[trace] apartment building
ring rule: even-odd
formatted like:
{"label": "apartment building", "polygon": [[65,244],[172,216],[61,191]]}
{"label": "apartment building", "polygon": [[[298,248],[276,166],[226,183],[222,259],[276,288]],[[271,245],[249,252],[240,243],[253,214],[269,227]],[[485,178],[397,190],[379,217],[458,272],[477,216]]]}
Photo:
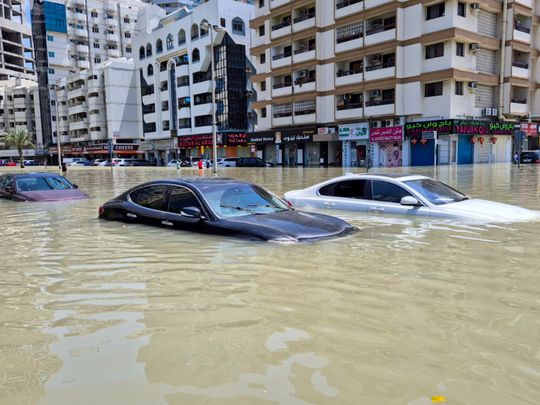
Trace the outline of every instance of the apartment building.
{"label": "apartment building", "polygon": [[[109,155],[108,144],[112,143],[114,154],[137,154],[142,134],[141,129],[140,100],[135,69],[132,59],[118,58],[110,60],[95,67],[70,75],[59,80],[55,91],[55,95],[58,105],[54,106],[58,114],[59,119],[54,122],[53,129],[60,134],[63,147],[66,155],[85,155],[93,157],[101,157],[98,155]],[[52,147],[51,153],[56,153]]]}
{"label": "apartment building", "polygon": [[[192,9],[184,8],[165,16],[158,20],[148,21],[140,15],[138,24],[142,27],[148,27],[148,31],[142,29],[134,40],[135,62],[140,83],[143,123],[142,128],[149,157],[163,163],[179,154],[183,156],[207,156],[211,153],[213,109],[216,108],[219,156],[234,156],[249,155],[246,138],[252,120],[250,110],[252,91],[249,78],[252,70],[248,56],[251,39],[249,24],[254,12],[253,6],[244,1],[226,0],[211,0]],[[213,75],[215,79],[215,105],[212,98]],[[212,51],[214,55],[216,65],[212,67]]]}
{"label": "apartment building", "polygon": [[[7,134],[11,130],[27,130],[32,137],[34,143],[37,148],[30,150],[25,150],[23,154],[30,159],[43,154],[43,144],[41,126],[39,112],[39,100],[37,83],[35,81],[16,78],[0,81],[0,136]],[[0,159],[13,158],[18,156],[18,151],[12,148],[7,150],[3,144],[0,148]]]}
{"label": "apartment building", "polygon": [[0,80],[4,81],[10,78],[18,77],[31,80],[35,78],[34,59],[31,33],[31,29],[27,24],[25,20],[25,0],[0,0]]}
{"label": "apartment building", "polygon": [[41,110],[44,132],[44,141],[48,144],[56,142],[54,129],[55,125],[54,91],[50,90],[60,79],[87,69],[98,67],[111,58],[133,58],[132,43],[138,11],[147,7],[148,4],[138,0],[47,0],[42,2],[34,2],[32,13],[34,41],[36,45],[36,59],[41,100],[50,100],[50,103],[42,103]]}
{"label": "apartment building", "polygon": [[203,1],[195,0],[148,0],[148,2],[156,5],[164,9],[167,14],[168,14],[177,10],[184,7],[191,8],[201,3]]}
{"label": "apartment building", "polygon": [[[257,99],[255,106],[258,127],[253,139],[259,154],[284,165],[365,165],[370,155],[375,166],[391,166],[433,164],[436,155],[439,164],[506,161],[511,159],[513,125],[503,121],[518,121],[540,109],[536,84],[540,76],[536,70],[536,43],[540,43],[534,25],[536,3],[531,0],[517,0],[507,5],[507,25],[503,27],[503,1],[476,2],[452,0],[427,2],[376,0],[257,0],[255,17],[250,24],[253,31],[252,55],[256,72],[253,78]],[[425,123],[426,130],[418,132],[411,126],[417,122]],[[434,132],[437,124],[443,125],[447,130]]]}

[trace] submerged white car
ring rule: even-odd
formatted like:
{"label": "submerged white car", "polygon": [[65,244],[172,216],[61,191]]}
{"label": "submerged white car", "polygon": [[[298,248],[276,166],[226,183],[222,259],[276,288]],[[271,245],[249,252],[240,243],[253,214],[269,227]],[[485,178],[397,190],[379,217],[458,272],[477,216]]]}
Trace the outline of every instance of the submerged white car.
{"label": "submerged white car", "polygon": [[423,176],[371,174],[350,174],[332,179],[301,190],[295,190],[285,193],[285,198],[292,206],[304,209],[312,208],[356,211],[381,214],[416,215],[430,217],[465,219],[493,222],[506,222],[536,220],[540,219],[540,212],[506,204],[478,199],[473,199],[443,183],[435,179]]}

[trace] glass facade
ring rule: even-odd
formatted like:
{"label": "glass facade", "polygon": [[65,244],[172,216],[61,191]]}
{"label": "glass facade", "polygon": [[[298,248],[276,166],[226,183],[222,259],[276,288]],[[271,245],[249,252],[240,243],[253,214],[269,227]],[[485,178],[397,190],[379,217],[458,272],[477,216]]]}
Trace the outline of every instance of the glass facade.
{"label": "glass facade", "polygon": [[46,30],[54,32],[67,33],[67,28],[66,9],[65,5],[51,2],[45,1],[43,10],[44,10]]}

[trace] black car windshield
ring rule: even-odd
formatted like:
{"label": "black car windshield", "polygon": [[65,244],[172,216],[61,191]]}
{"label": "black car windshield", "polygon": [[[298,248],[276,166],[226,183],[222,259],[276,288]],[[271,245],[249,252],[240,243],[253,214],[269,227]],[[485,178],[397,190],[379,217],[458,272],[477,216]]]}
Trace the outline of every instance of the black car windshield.
{"label": "black car windshield", "polygon": [[17,189],[22,192],[31,191],[59,190],[73,189],[75,187],[65,179],[61,177],[50,176],[42,177],[24,177],[16,179]]}
{"label": "black car windshield", "polygon": [[258,186],[247,184],[224,184],[218,186],[214,185],[206,189],[202,188],[201,191],[213,210],[221,217],[229,217],[244,216],[285,211],[291,210],[282,200]]}
{"label": "black car windshield", "polygon": [[404,183],[435,205],[442,205],[450,203],[462,201],[470,198],[447,185],[434,179],[421,179],[406,181]]}

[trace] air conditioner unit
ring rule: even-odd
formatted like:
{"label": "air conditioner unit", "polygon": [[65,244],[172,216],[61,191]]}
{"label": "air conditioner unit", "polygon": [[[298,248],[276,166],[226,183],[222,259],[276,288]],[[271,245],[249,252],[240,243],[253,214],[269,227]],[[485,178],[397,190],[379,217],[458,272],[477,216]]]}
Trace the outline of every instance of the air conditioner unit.
{"label": "air conditioner unit", "polygon": [[372,121],[371,127],[374,128],[378,128],[382,127],[382,125],[381,121]]}
{"label": "air conditioner unit", "polygon": [[246,67],[245,69],[246,73],[252,73],[252,69],[250,67]]}
{"label": "air conditioner unit", "polygon": [[386,127],[390,127],[394,125],[394,123],[392,119],[388,119],[384,121],[384,126]]}
{"label": "air conditioner unit", "polygon": [[483,112],[484,115],[487,116],[491,116],[492,114],[492,109],[490,108],[485,108]]}
{"label": "air conditioner unit", "polygon": [[305,78],[307,76],[308,72],[305,68],[304,70],[299,71],[299,77],[301,78]]}
{"label": "air conditioner unit", "polygon": [[475,52],[479,50],[480,48],[480,44],[478,43],[471,43],[469,46],[469,48],[471,52]]}
{"label": "air conditioner unit", "polygon": [[496,108],[492,108],[491,111],[492,116],[497,116],[498,114],[498,109]]}
{"label": "air conditioner unit", "polygon": [[476,81],[472,81],[468,83],[468,85],[469,89],[477,89],[478,87],[478,85]]}
{"label": "air conditioner unit", "polygon": [[372,55],[370,58],[370,62],[374,64],[379,64],[381,59],[380,56],[381,55]]}
{"label": "air conditioner unit", "polygon": [[394,125],[396,126],[400,126],[405,124],[405,117],[399,117],[395,119],[394,120]]}
{"label": "air conditioner unit", "polygon": [[470,5],[472,10],[478,10],[480,8],[480,4],[478,3],[471,3],[471,5]]}
{"label": "air conditioner unit", "polygon": [[379,90],[372,90],[370,93],[370,97],[373,98],[380,97],[381,95],[381,91]]}

